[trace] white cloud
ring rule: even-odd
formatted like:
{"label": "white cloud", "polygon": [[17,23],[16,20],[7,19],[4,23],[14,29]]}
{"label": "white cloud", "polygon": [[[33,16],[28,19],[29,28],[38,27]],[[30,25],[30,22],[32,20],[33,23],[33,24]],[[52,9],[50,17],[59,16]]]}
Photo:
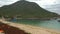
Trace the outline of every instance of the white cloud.
{"label": "white cloud", "polygon": [[[50,5],[55,3],[56,1],[57,0],[28,0],[31,1],[38,3],[40,5]],[[0,2],[0,3],[5,5],[6,4],[10,4],[19,0],[0,0],[1,1],[3,2]],[[59,2],[57,2],[57,3],[58,3]]]}
{"label": "white cloud", "polygon": [[0,6],[2,6],[6,4],[5,2],[0,1]]}
{"label": "white cloud", "polygon": [[8,5],[13,3],[19,0],[0,0],[0,7],[4,5]]}

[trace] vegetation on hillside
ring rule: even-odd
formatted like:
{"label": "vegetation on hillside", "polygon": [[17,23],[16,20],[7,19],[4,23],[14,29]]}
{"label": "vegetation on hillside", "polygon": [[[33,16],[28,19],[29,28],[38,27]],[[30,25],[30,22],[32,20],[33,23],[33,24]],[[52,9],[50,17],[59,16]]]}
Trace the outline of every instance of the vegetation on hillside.
{"label": "vegetation on hillside", "polygon": [[40,7],[37,3],[25,1],[20,1],[16,2],[10,5],[5,5],[7,6],[0,7],[0,15],[7,16],[19,16],[21,18],[45,18],[50,17],[48,18],[52,17],[56,17],[58,15],[55,13],[53,13],[46,10]]}

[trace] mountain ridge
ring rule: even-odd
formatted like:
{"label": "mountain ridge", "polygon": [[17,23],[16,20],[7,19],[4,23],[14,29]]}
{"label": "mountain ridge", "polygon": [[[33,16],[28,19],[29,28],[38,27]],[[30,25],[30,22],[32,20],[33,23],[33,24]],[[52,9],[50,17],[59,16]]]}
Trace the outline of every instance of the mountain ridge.
{"label": "mountain ridge", "polygon": [[39,18],[52,17],[56,17],[58,15],[56,13],[50,12],[49,11],[42,8],[36,3],[27,1],[18,1],[10,5],[4,6],[0,8],[0,15],[4,15],[7,16],[5,15],[10,16],[14,16],[19,15],[21,19],[22,18]]}

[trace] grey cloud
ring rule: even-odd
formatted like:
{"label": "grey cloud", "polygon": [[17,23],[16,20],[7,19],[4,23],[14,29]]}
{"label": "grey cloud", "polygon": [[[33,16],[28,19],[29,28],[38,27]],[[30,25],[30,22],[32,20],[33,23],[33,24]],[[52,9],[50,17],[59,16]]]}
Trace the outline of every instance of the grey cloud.
{"label": "grey cloud", "polygon": [[44,9],[45,7],[45,9],[50,11],[53,12],[60,14],[60,4],[56,4],[54,5],[45,5]]}

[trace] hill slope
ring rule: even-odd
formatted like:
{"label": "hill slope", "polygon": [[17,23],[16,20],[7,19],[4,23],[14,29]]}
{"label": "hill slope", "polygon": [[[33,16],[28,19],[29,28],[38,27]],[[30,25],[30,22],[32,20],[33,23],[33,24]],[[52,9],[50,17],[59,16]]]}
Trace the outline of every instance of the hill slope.
{"label": "hill slope", "polygon": [[4,6],[0,8],[0,15],[4,15],[7,16],[5,15],[10,16],[14,16],[18,15],[22,18],[41,18],[50,17],[54,17],[58,15],[55,13],[50,12],[40,7],[40,6],[33,2],[23,1],[19,1],[17,2],[16,2],[10,5]]}

